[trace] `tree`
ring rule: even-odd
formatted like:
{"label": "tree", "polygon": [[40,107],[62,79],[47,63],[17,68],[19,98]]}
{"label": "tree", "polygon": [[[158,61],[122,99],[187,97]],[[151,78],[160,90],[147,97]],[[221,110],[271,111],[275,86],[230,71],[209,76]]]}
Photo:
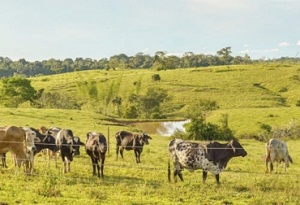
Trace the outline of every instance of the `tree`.
{"label": "tree", "polygon": [[220,49],[222,50],[217,51],[217,55],[219,56],[221,60],[225,65],[229,65],[231,61],[234,58],[229,54],[233,53],[231,51],[231,47],[226,47],[224,48]]}
{"label": "tree", "polygon": [[27,79],[20,77],[14,77],[10,78],[5,78],[1,80],[1,84],[2,84],[0,92],[0,98],[4,105],[8,107],[18,107],[18,105],[24,102],[33,100],[37,91],[31,86],[31,81]]}

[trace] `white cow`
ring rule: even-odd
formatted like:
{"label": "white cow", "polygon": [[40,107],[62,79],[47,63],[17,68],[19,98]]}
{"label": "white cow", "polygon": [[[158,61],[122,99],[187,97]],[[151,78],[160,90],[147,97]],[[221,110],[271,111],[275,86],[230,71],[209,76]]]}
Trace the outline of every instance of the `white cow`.
{"label": "white cow", "polygon": [[289,162],[293,163],[292,159],[289,154],[288,149],[288,148],[285,142],[275,139],[271,139],[267,142],[266,147],[266,173],[269,173],[268,164],[270,161],[270,172],[272,172],[273,170],[273,164],[276,160],[277,163],[276,170],[277,173],[278,165],[280,162],[284,162],[284,170],[286,173],[286,168],[289,167]]}

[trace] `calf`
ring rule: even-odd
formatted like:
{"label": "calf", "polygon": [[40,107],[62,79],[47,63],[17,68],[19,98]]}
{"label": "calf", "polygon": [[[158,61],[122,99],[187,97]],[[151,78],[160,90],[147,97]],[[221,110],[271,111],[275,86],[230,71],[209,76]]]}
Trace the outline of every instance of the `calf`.
{"label": "calf", "polygon": [[121,157],[123,158],[123,153],[124,149],[128,151],[130,150],[134,150],[135,155],[137,164],[138,163],[140,163],[140,156],[143,150],[143,146],[149,144],[149,139],[153,139],[150,136],[144,133],[140,134],[136,134],[129,132],[125,131],[121,131],[116,133],[116,159],[118,159],[118,154],[120,150]]}
{"label": "calf", "polygon": [[[86,148],[86,152],[90,157],[92,162],[93,170],[93,176],[96,176],[96,166],[97,168],[97,176],[99,177],[101,176],[102,178],[104,177],[103,172],[105,159],[105,155],[107,150],[107,142],[105,137],[103,134],[96,132],[88,132],[87,135]],[[99,171],[100,167],[98,163],[101,159],[101,175]]]}
{"label": "calf", "polygon": [[[173,139],[169,144],[169,151],[172,157],[174,164],[174,178],[176,183],[178,175],[182,182],[183,178],[181,171],[185,168],[192,172],[193,171],[199,169],[203,169],[203,182],[207,181],[206,180],[208,171],[215,175],[216,181],[219,185],[219,174],[226,168],[227,164],[232,157],[243,156],[243,157],[247,155],[247,153],[237,140],[232,140],[225,144],[222,144],[218,142],[211,142],[207,144],[201,144],[193,142],[190,142],[179,139]],[[169,181],[171,181],[170,176],[170,164],[169,169],[168,175]]]}
{"label": "calf", "polygon": [[293,163],[292,159],[289,154],[287,146],[285,142],[275,139],[271,139],[267,142],[266,147],[266,173],[269,173],[268,164],[270,161],[270,172],[272,172],[273,170],[273,164],[276,160],[277,163],[276,170],[277,173],[278,165],[280,162],[284,162],[284,170],[286,173],[286,168],[289,167],[289,162]]}

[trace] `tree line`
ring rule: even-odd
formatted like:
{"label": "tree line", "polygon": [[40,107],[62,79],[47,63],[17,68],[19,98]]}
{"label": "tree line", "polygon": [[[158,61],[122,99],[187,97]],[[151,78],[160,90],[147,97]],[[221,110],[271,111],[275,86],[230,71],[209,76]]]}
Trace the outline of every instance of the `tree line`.
{"label": "tree line", "polygon": [[[69,58],[62,60],[52,58],[48,60],[30,62],[23,59],[25,58],[14,61],[7,57],[0,57],[0,77],[10,77],[16,75],[20,75],[25,77],[29,77],[41,75],[47,75],[86,70],[91,70],[102,69],[107,70],[130,69],[149,69],[151,68],[157,70],[183,68],[204,67],[211,66],[226,65],[249,64],[266,60],[263,59],[259,60],[252,60],[248,54],[241,56],[232,56],[231,47],[226,47],[216,52],[216,55],[195,54],[192,52],[186,52],[180,57],[173,55],[169,55],[165,52],[161,51],[157,51],[154,56],[152,56],[142,53],[138,53],[134,56],[129,56],[122,54],[112,56],[108,59],[104,58],[98,60],[89,58],[84,58],[80,57],[75,59]],[[300,62],[300,58],[294,58],[284,57],[284,58],[269,60],[267,61],[279,61]]]}

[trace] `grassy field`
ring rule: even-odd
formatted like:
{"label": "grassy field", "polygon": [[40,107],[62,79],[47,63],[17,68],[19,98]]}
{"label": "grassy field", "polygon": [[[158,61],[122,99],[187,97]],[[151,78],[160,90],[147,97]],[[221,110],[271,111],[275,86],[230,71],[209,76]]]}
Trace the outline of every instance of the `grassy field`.
{"label": "grassy field", "polygon": [[[220,108],[213,112],[208,118],[209,121],[218,122],[221,114],[229,114],[229,127],[235,131],[236,135],[251,134],[259,132],[261,123],[265,123],[271,126],[287,126],[291,121],[300,119],[300,110],[297,104],[300,99],[300,65],[268,64],[254,65],[225,66],[189,69],[182,69],[159,71],[141,69],[135,70],[127,70],[105,71],[101,70],[76,72],[50,76],[43,76],[31,78],[33,87],[37,90],[43,88],[47,92],[55,91],[62,93],[77,102],[83,104],[82,109],[85,110],[100,111],[116,118],[115,108],[111,105],[107,107],[103,106],[103,97],[108,90],[115,85],[114,95],[122,98],[123,111],[128,103],[128,96],[133,93],[144,94],[148,88],[159,87],[165,89],[172,98],[170,101],[162,105],[168,111],[167,116],[171,119],[182,119],[188,106],[194,104],[198,101],[204,99],[215,101]],[[89,98],[78,90],[78,83],[88,83],[94,82],[98,90],[98,103],[92,107],[88,104]],[[161,78],[160,82],[153,81],[151,77],[154,74],[159,74]],[[140,86],[138,89],[135,82],[140,82]]]}
{"label": "grassy field", "polygon": [[169,158],[168,145],[170,138],[152,134],[150,145],[145,146],[141,158],[142,164],[136,164],[133,152],[124,152],[124,159],[115,160],[115,144],[114,133],[122,129],[132,130],[135,128],[124,127],[105,120],[105,118],[88,111],[24,109],[14,109],[2,108],[1,112],[0,125],[7,125],[29,126],[38,127],[42,125],[66,127],[72,129],[75,135],[80,136],[83,142],[88,131],[101,131],[109,140],[109,149],[104,170],[105,178],[101,179],[92,176],[92,166],[89,158],[82,147],[80,156],[76,157],[71,165],[71,173],[62,174],[62,163],[59,158],[59,169],[55,168],[54,159],[48,168],[46,155],[39,154],[35,158],[35,168],[33,176],[26,176],[22,171],[14,168],[12,158],[8,155],[8,169],[1,168],[0,204],[121,204],[171,204],[297,204],[300,199],[298,194],[300,182],[299,177],[300,141],[287,141],[290,153],[295,163],[288,168],[288,173],[284,173],[281,163],[278,173],[265,174],[265,165],[263,159],[265,152],[265,143],[253,140],[239,140],[249,154],[244,158],[233,158],[224,172],[220,176],[221,185],[217,187],[213,175],[209,173],[206,184],[202,184],[202,174],[200,170],[191,173],[186,170],[183,171],[185,182],[169,183],[167,179],[167,166]]}
{"label": "grassy field", "polygon": [[[59,158],[59,169],[55,168],[53,159],[48,168],[46,156],[40,154],[35,157],[35,168],[33,176],[25,176],[22,170],[15,170],[10,154],[8,158],[8,169],[1,168],[0,204],[112,204],[167,204],[291,204],[298,204],[300,200],[298,192],[300,183],[299,176],[300,141],[292,140],[287,141],[290,153],[295,163],[288,168],[288,173],[284,173],[281,163],[278,173],[265,174],[265,165],[263,159],[265,151],[265,142],[243,139],[239,140],[249,154],[244,158],[235,158],[230,161],[227,168],[220,176],[221,185],[217,187],[213,175],[209,173],[207,182],[203,185],[201,171],[189,172],[183,171],[185,182],[169,183],[167,179],[167,166],[169,158],[168,145],[170,138],[152,134],[153,140],[145,147],[141,157],[142,164],[136,164],[133,152],[125,152],[125,159],[115,160],[115,143],[114,134],[121,129],[135,131],[135,127],[127,127],[123,118],[116,121],[112,118],[89,109],[87,105],[81,110],[34,109],[25,104],[18,109],[0,107],[0,125],[31,126],[37,128],[41,126],[55,126],[72,129],[75,135],[81,137],[83,142],[88,131],[98,131],[103,133],[109,141],[109,151],[104,170],[105,179],[100,179],[92,176],[92,168],[90,160],[82,147],[80,156],[76,157],[71,165],[71,173],[62,174],[62,161]],[[207,120],[218,123],[222,114],[229,114],[229,125],[237,136],[248,134],[258,134],[262,123],[274,126],[287,126],[290,122],[300,120],[300,109],[296,105],[300,99],[300,77],[299,73],[300,65],[260,65],[198,68],[161,71],[145,70],[99,71],[88,71],[49,76],[30,78],[35,89],[43,88],[47,91],[58,91],[83,104],[88,102],[77,89],[77,83],[95,81],[100,91],[104,90],[115,82],[121,83],[117,92],[124,100],[137,89],[135,85],[136,80],[141,82],[140,93],[145,93],[148,87],[159,87],[167,90],[172,97],[171,101],[163,106],[173,108],[172,112],[167,115],[172,119],[182,119],[187,106],[201,99],[215,100],[220,108],[212,113]],[[157,72],[161,77],[161,82],[153,82],[151,76]]]}

